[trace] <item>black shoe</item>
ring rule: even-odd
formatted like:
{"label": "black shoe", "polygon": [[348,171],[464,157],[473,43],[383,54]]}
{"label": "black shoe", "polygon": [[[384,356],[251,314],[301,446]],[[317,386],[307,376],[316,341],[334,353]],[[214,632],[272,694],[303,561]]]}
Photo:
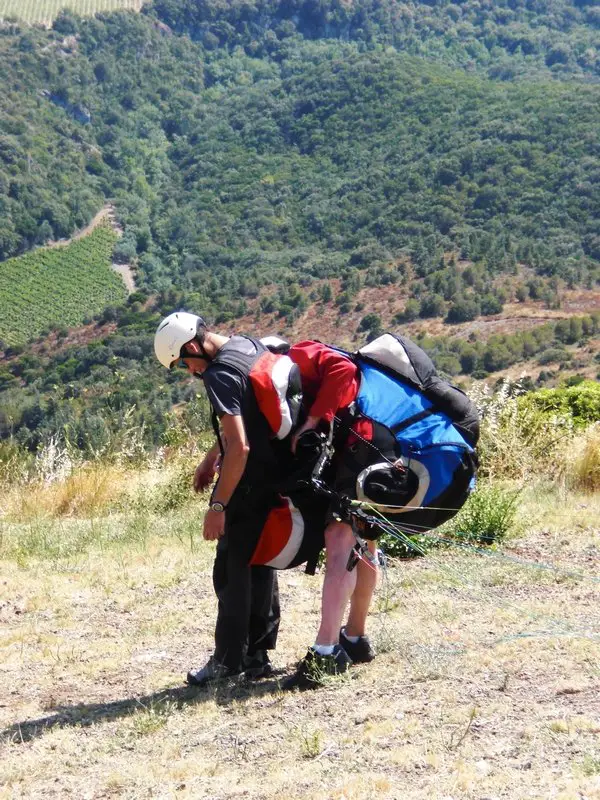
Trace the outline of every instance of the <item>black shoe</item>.
{"label": "black shoe", "polygon": [[344,632],[344,627],[340,631],[340,643],[343,648],[351,659],[353,663],[366,663],[370,662],[375,658],[376,654],[367,636],[360,636],[357,642],[353,642],[348,639]]}
{"label": "black shoe", "polygon": [[187,683],[192,686],[197,687],[202,687],[212,682],[223,680],[240,675],[240,671],[228,667],[220,662],[212,655],[206,664],[201,668],[197,670],[190,670],[187,674]]}
{"label": "black shoe", "polygon": [[295,673],[285,680],[281,687],[286,690],[296,688],[303,690],[315,688],[324,684],[327,676],[338,675],[346,672],[352,662],[343,648],[339,645],[335,645],[334,652],[330,655],[321,655],[312,648],[309,649],[306,655],[299,663]]}
{"label": "black shoe", "polygon": [[266,650],[261,650],[246,658],[244,662],[244,667],[243,676],[250,680],[256,680],[274,676],[274,670]]}

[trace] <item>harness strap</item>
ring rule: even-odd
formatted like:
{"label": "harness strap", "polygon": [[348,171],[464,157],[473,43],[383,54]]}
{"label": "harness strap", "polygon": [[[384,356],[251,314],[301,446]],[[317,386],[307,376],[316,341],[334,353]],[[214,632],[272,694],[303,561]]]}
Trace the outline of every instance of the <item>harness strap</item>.
{"label": "harness strap", "polygon": [[215,434],[219,447],[222,456],[224,456],[224,448],[221,435],[220,434],[219,418],[215,410],[211,408],[211,422],[214,434]]}
{"label": "harness strap", "polygon": [[440,410],[432,406],[429,408],[417,413],[398,423],[390,428],[391,432],[395,435],[416,423],[438,412]]}
{"label": "harness strap", "polygon": [[312,576],[315,575],[319,559],[320,553],[320,549],[319,552],[311,555],[311,557],[307,560],[305,568],[305,574]]}

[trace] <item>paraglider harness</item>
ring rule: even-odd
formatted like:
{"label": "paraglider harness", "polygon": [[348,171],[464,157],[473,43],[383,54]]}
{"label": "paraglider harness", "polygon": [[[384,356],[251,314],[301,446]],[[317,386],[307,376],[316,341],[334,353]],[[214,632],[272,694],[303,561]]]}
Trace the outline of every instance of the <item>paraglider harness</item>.
{"label": "paraglider harness", "polygon": [[[366,541],[375,539],[393,523],[409,533],[432,529],[457,513],[473,488],[476,469],[475,447],[479,428],[478,414],[464,393],[438,377],[432,362],[422,349],[404,337],[385,334],[354,353],[333,348],[354,362],[360,370],[360,386],[356,399],[342,417],[335,417],[327,435],[312,431],[299,438],[297,449],[297,468],[288,472],[273,490],[277,500],[265,513],[260,533],[249,563],[283,569],[307,562],[307,572],[314,572],[323,543],[322,533],[330,515],[351,525],[358,543],[348,565],[350,570],[368,552]],[[225,359],[250,385],[259,410],[268,422],[272,438],[283,440],[301,424],[298,367],[285,355],[273,353],[257,342],[257,357],[249,361],[228,349]],[[370,428],[367,436],[360,434],[360,423],[366,420]],[[217,420],[213,414],[215,433],[219,435]]]}
{"label": "paraglider harness", "polygon": [[[329,510],[339,519],[351,525],[357,542],[348,562],[348,570],[352,569],[360,558],[372,560],[366,542],[386,532],[392,535],[400,529],[409,534],[424,533],[457,514],[474,487],[477,464],[475,449],[479,434],[479,418],[476,409],[464,393],[439,377],[432,362],[422,349],[406,338],[386,333],[353,354],[337,350],[359,366],[361,381],[356,400],[343,416],[335,418],[328,435],[312,432],[315,460],[309,482],[314,493],[329,498]],[[358,432],[356,422],[369,422],[367,439]],[[333,462],[336,470],[328,469]]]}
{"label": "paraglider harness", "polygon": [[[361,527],[377,525],[377,520],[371,516],[364,510],[360,501],[356,501],[347,496],[334,491],[329,484],[323,480],[323,473],[326,467],[330,465],[334,454],[334,448],[332,443],[334,427],[332,423],[330,437],[314,432],[307,432],[305,436],[313,434],[320,440],[314,444],[320,451],[310,477],[310,485],[314,492],[329,499],[330,505],[343,520],[353,520],[352,529],[356,542],[349,556],[346,569],[351,572],[356,566],[359,560],[363,559],[373,564],[376,560],[369,550],[367,541],[359,535],[358,531]],[[306,572],[314,575],[317,558],[307,563]]]}

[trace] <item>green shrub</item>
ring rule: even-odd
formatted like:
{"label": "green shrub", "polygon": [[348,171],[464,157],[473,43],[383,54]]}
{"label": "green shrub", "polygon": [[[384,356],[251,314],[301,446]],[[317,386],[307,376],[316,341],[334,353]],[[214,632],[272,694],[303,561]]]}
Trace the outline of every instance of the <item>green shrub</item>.
{"label": "green shrub", "polygon": [[479,410],[483,420],[478,450],[480,461],[480,476],[487,478],[524,480],[534,476],[546,475],[554,480],[565,474],[565,455],[573,429],[573,421],[569,414],[545,414],[526,399],[533,395],[524,395],[520,385],[505,380],[495,393],[485,385],[474,390],[471,395]]}
{"label": "green shrub", "polygon": [[571,386],[564,386],[553,389],[543,389],[525,396],[521,399],[520,404],[523,408],[531,407],[547,414],[558,415],[569,415],[576,425],[586,425],[600,420],[600,384],[594,381],[586,380]]}
{"label": "green shrub", "polygon": [[495,485],[481,483],[458,514],[441,528],[441,533],[459,540],[489,545],[497,541],[501,541],[510,533],[514,526],[518,505],[519,490],[507,490]]}
{"label": "green shrub", "polygon": [[431,547],[433,542],[424,535],[413,535],[401,534],[397,536],[387,533],[383,533],[378,540],[378,545],[384,552],[388,556],[393,558],[406,559],[416,558],[425,555]]}
{"label": "green shrub", "polygon": [[570,360],[570,355],[566,350],[559,348],[550,348],[543,351],[538,357],[537,361],[541,366],[551,363],[564,363]]}
{"label": "green shrub", "polygon": [[436,530],[431,534],[410,535],[400,532],[398,536],[385,532],[378,541],[381,547],[388,556],[402,559],[419,557],[428,553],[430,549],[444,544],[444,539],[453,539],[464,543],[490,545],[497,541],[502,541],[514,528],[520,490],[508,490],[486,482],[481,483],[458,514],[439,529],[439,538]]}

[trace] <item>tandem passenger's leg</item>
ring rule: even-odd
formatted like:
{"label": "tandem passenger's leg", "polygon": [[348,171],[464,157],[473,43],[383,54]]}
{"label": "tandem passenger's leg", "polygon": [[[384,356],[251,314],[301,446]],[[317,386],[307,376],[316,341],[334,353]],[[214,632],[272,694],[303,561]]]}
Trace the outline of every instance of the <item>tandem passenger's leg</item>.
{"label": "tandem passenger's leg", "polygon": [[321,621],[316,640],[316,646],[331,646],[339,643],[339,633],[343,618],[351,596],[355,590],[357,579],[357,570],[347,571],[348,560],[355,543],[355,539],[350,525],[342,522],[334,521],[329,524],[325,530],[326,570],[323,584],[321,612]]}
{"label": "tandem passenger's leg", "polygon": [[[378,569],[376,564],[361,559],[356,566],[357,576],[356,587],[352,595],[350,603],[350,610],[347,623],[340,633],[340,643],[354,663],[367,663],[375,659],[375,653],[366,634],[367,618],[378,577]],[[368,541],[369,553],[375,555],[377,546],[375,541]]]}
{"label": "tandem passenger's leg", "polygon": [[[378,578],[378,569],[376,564],[361,559],[356,566],[357,575],[356,586],[350,601],[350,610],[345,629],[346,635],[353,637],[366,635],[366,628],[367,618]],[[368,546],[370,554],[375,555],[377,548],[376,541],[368,541]]]}

